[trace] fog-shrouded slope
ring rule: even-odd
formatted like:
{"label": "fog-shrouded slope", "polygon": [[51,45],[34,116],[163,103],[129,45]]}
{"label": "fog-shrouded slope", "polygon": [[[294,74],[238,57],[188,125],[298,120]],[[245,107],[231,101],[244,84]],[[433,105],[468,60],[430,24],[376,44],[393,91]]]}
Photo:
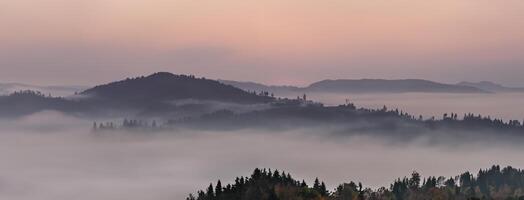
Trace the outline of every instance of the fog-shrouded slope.
{"label": "fog-shrouded slope", "polygon": [[54,110],[71,113],[79,111],[85,108],[83,104],[65,99],[60,97],[54,97],[46,96],[42,93],[28,90],[29,91],[22,91],[13,93],[7,96],[0,96],[0,117],[18,117],[31,114],[37,112],[45,110]]}
{"label": "fog-shrouded slope", "polygon": [[520,88],[508,87],[495,83],[487,81],[483,81],[479,82],[461,82],[456,85],[473,87],[481,89],[486,91],[493,92],[524,92],[524,88]]}
{"label": "fog-shrouded slope", "polygon": [[389,93],[422,92],[451,93],[484,93],[488,92],[474,87],[439,83],[431,81],[419,79],[385,80],[387,79],[360,79],[358,80],[342,79],[337,80],[324,80],[312,84],[306,88],[307,91],[322,92],[338,92],[361,93],[378,93],[382,92]]}
{"label": "fog-shrouded slope", "polygon": [[84,91],[80,95],[86,95],[92,98],[108,101],[115,102],[138,104],[156,102],[161,102],[185,99],[212,100],[225,102],[244,103],[263,103],[272,101],[271,97],[256,95],[242,90],[229,85],[223,84],[217,81],[203,78],[195,78],[194,76],[182,75],[177,75],[166,72],[159,72],[148,76],[129,79],[98,86]]}
{"label": "fog-shrouded slope", "polygon": [[[185,75],[177,75],[165,72],[160,72],[145,77],[131,78],[94,87],[78,94],[67,98],[57,98],[34,91],[26,91],[0,97],[0,107],[5,108],[0,110],[0,116],[7,117],[16,117],[46,110],[53,110],[71,114],[76,114],[88,116],[99,116],[103,115],[120,116],[127,116],[136,114],[161,115],[171,114],[175,112],[192,112],[196,110],[206,110],[201,106],[201,102],[245,104],[259,104],[271,102],[275,99],[267,94],[259,95],[247,92],[229,85],[223,84],[217,81]],[[191,99],[191,105],[179,105],[174,102]]]}

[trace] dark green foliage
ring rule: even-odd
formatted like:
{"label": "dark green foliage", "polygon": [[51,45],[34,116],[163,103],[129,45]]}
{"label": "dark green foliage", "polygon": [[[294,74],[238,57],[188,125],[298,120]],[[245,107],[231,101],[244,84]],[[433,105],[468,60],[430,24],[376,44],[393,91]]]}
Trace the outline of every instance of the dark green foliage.
{"label": "dark green foliage", "polygon": [[324,196],[327,197],[327,191],[324,184],[319,183],[317,189],[307,187],[304,181],[300,182],[294,179],[290,175],[283,172],[281,173],[277,170],[273,171],[264,169],[257,169],[253,171],[252,175],[248,178],[241,177],[236,179],[234,184],[222,187],[222,183],[218,181],[214,189],[211,183],[205,193],[201,191],[197,193],[197,197],[191,195],[186,199],[191,200],[195,199],[198,200],[273,200],[288,199],[285,197],[299,197],[305,200],[308,199],[320,199]]}
{"label": "dark green foliage", "polygon": [[206,191],[199,191],[196,196],[190,195],[186,200],[379,200],[443,199],[465,200],[488,199],[524,200],[524,171],[508,167],[502,169],[498,166],[494,166],[490,169],[482,170],[475,176],[468,172],[462,174],[454,178],[436,177],[432,176],[425,178],[421,185],[421,177],[419,173],[413,172],[410,178],[397,179],[388,189],[383,187],[376,190],[364,188],[362,184],[353,182],[340,184],[331,194],[326,188],[325,184],[316,178],[311,188],[303,181],[297,181],[284,172],[255,169],[250,178],[241,177],[236,179],[234,184],[223,187],[219,180],[214,189],[211,184]]}

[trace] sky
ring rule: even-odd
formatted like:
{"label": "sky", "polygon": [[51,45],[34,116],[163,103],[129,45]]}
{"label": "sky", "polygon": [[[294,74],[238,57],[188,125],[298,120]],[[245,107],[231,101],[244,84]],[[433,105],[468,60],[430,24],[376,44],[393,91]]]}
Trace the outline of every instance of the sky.
{"label": "sky", "polygon": [[222,79],[247,80],[271,84],[304,85],[322,79],[333,78],[420,78],[449,83],[488,80],[514,86],[524,86],[524,0],[495,1],[491,0],[307,0],[93,0],[2,0],[0,4],[0,82],[18,82],[49,85],[94,85],[133,76],[145,75],[158,71],[165,71]]}

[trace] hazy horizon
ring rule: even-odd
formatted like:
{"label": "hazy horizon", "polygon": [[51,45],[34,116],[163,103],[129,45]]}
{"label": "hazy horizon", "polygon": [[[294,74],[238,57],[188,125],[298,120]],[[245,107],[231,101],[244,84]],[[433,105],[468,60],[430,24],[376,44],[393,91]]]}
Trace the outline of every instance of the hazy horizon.
{"label": "hazy horizon", "polygon": [[80,0],[20,0],[0,2],[0,25],[5,29],[0,34],[0,58],[0,82],[19,82],[48,85],[91,85],[161,71],[196,75],[205,77],[288,85],[301,85],[321,79],[352,78],[384,78],[388,79],[417,78],[449,83],[488,80],[511,86],[524,86],[522,79],[524,75],[524,43],[518,41],[523,41],[524,31],[523,2],[518,0],[500,1],[479,0],[409,1],[400,0],[386,1],[339,0],[324,2],[292,0],[284,1],[247,1],[233,0],[219,1],[156,0],[148,1],[138,0],[124,1],[114,0],[102,1]]}
{"label": "hazy horizon", "polygon": [[[299,84],[281,84],[270,82],[259,82],[254,80],[240,79],[226,79],[218,77],[217,78],[201,76],[199,74],[185,73],[178,73],[170,71],[157,71],[160,72],[166,72],[175,74],[186,75],[194,75],[197,77],[202,77],[209,78],[213,80],[224,81],[234,81],[250,83],[255,83],[264,85],[269,86],[283,86],[302,87],[306,87],[312,84],[320,81],[329,80],[364,80],[368,79],[385,80],[425,80],[433,82],[453,85],[458,84],[462,82],[470,82],[474,83],[485,82],[489,82],[502,85],[502,86],[509,87],[519,88],[524,87],[524,82],[523,84],[511,85],[505,84],[498,82],[489,80],[485,80],[471,81],[461,80],[454,82],[447,82],[429,79],[425,79],[416,77],[396,78],[383,78],[379,77],[371,78],[367,77],[343,78],[329,78],[329,77],[311,81],[312,82],[306,82]],[[151,72],[144,74],[139,75],[123,76],[115,76],[115,78],[107,81],[108,82],[92,82],[88,84],[53,84],[37,83],[39,82],[32,83],[17,81],[6,81],[0,80],[0,84],[20,84],[30,86],[53,87],[66,87],[87,88],[110,83],[117,81],[123,80],[127,78],[134,78],[143,76],[147,76],[158,72]]]}

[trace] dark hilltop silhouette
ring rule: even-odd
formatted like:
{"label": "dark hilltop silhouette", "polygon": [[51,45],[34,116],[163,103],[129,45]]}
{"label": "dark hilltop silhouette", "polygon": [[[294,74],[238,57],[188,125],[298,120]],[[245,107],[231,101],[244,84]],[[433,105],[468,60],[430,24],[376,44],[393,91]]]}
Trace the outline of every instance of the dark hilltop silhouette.
{"label": "dark hilltop silhouette", "polygon": [[121,113],[127,113],[124,111],[146,112],[159,111],[168,112],[173,110],[175,105],[172,101],[183,100],[187,100],[212,101],[243,104],[268,103],[275,99],[268,93],[256,94],[247,92],[229,85],[224,84],[217,81],[203,78],[197,78],[191,75],[177,75],[165,72],[160,72],[145,77],[129,78],[125,80],[110,83],[94,87],[72,96],[65,98],[53,97],[49,95],[45,95],[40,92],[30,90],[18,92],[5,96],[0,96],[0,106],[4,108],[0,110],[0,116],[5,117],[17,117],[45,110],[54,110],[84,116],[97,116],[106,114],[110,112],[117,116]]}
{"label": "dark hilltop silhouette", "polygon": [[98,86],[84,91],[80,95],[86,96],[89,100],[119,106],[126,106],[132,108],[150,106],[154,106],[160,104],[164,104],[170,101],[186,99],[203,100],[210,100],[223,102],[240,103],[267,103],[273,100],[268,96],[263,96],[247,92],[229,85],[223,84],[217,81],[203,78],[197,78],[191,75],[177,75],[165,72],[159,72],[146,77],[130,78],[120,81]]}

